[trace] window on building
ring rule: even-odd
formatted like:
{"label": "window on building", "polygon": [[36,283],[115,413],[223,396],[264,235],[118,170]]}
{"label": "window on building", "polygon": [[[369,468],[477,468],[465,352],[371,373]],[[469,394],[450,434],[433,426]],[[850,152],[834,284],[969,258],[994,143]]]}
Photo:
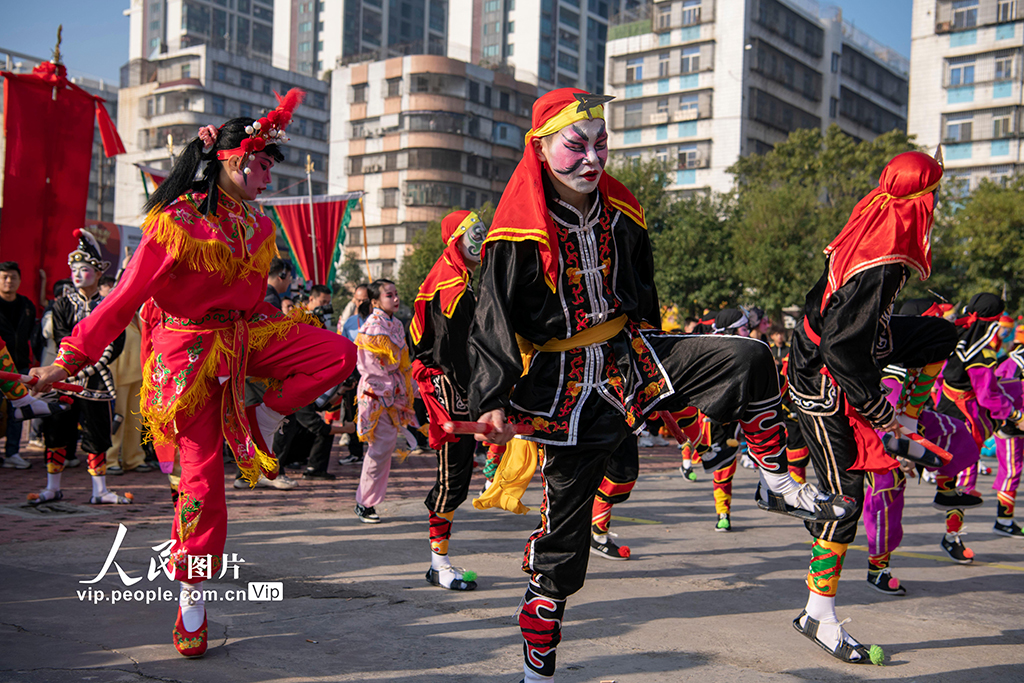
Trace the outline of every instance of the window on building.
{"label": "window on building", "polygon": [[979,0],[953,0],[952,6],[953,10],[953,28],[956,29],[974,28],[977,24]]}
{"label": "window on building", "polygon": [[312,51],[312,45],[311,41],[304,41],[299,43],[298,48],[298,53],[304,53]]}
{"label": "window on building", "polygon": [[627,83],[639,81],[643,79],[643,57],[636,57],[627,60],[626,71],[626,79]]}
{"label": "window on building", "polygon": [[559,23],[574,28],[579,29],[579,13],[562,8],[559,12],[558,17]]}
{"label": "window on building", "polygon": [[352,87],[352,103],[365,103],[367,100],[367,93],[368,87],[366,83],[354,85]]}
{"label": "window on building", "polygon": [[252,34],[252,49],[256,52],[268,55],[272,53],[273,37],[272,25],[254,22]]}
{"label": "window on building", "polygon": [[250,11],[250,0],[236,0],[236,5],[238,13],[248,14]]}
{"label": "window on building", "polygon": [[484,12],[495,12],[500,10],[500,0],[488,0],[484,5]]}
{"label": "window on building", "polygon": [[151,21],[149,27],[151,31],[155,31],[159,30],[161,22],[158,18],[157,20]]}
{"label": "window on building", "polygon": [[955,114],[947,116],[946,132],[945,141],[950,143],[971,141],[972,137],[973,114]]}
{"label": "window on building", "polygon": [[511,57],[514,56],[514,44],[510,43],[507,47],[507,56]]}
{"label": "window on building", "polygon": [[149,47],[152,52],[156,50],[161,46],[161,41],[159,37],[153,37],[149,42]]}
{"label": "window on building", "polygon": [[493,106],[492,90],[491,86],[484,86],[484,95],[483,104],[489,107]]}
{"label": "window on building", "polygon": [[701,0],[684,0],[682,15],[682,26],[688,26],[700,23],[701,19]]}
{"label": "window on building", "polygon": [[402,78],[400,77],[387,79],[386,84],[386,97],[395,97],[400,96]]}
{"label": "window on building", "polygon": [[499,92],[499,108],[504,111],[510,111],[510,94],[506,92]]}
{"label": "window on building", "polygon": [[682,145],[678,147],[678,160],[679,168],[685,169],[690,168],[698,168],[700,163],[698,149],[696,144]]}
{"label": "window on building", "polygon": [[657,113],[662,114],[667,114],[669,109],[669,102],[668,98],[662,98],[657,101]]}
{"label": "window on building", "polygon": [[699,71],[700,65],[700,48],[697,46],[683,48],[682,52],[680,69],[682,74],[687,74]]}
{"label": "window on building", "polygon": [[840,69],[841,61],[841,54],[833,52],[831,58],[831,73],[838,73]]}
{"label": "window on building", "polygon": [[311,124],[311,137],[318,140],[324,140],[326,136],[325,135],[325,130],[323,122],[313,121]]}
{"label": "window on building", "polygon": [[253,89],[253,74],[248,72],[242,71],[240,75],[239,83],[240,87],[247,89]]}
{"label": "window on building", "polygon": [[972,57],[970,62],[964,61],[950,64],[949,86],[955,86],[969,85],[974,83],[975,67]]}
{"label": "window on building", "polygon": [[253,16],[258,19],[272,23],[273,21],[273,10],[269,7],[264,7],[259,4],[253,4]]}
{"label": "window on building", "polygon": [[559,32],[559,45],[575,51],[579,51],[579,36],[576,34],[569,31],[560,29]]}
{"label": "window on building", "polygon": [[664,3],[657,5],[658,10],[657,19],[657,28],[660,30],[670,29],[671,25],[671,7],[672,3]]}
{"label": "window on building", "polygon": [[514,21],[510,21],[509,23],[508,21],[508,33],[510,34],[514,33],[515,27],[515,23]]}
{"label": "window on building", "polygon": [[667,163],[668,159],[668,148],[657,148],[654,155],[656,160],[660,163]]}
{"label": "window on building", "polygon": [[383,188],[381,191],[381,208],[397,208],[398,204],[398,195],[399,193],[398,188]]}
{"label": "window on building", "polygon": [[830,118],[837,118],[839,109],[839,100],[834,97],[830,97],[829,110],[829,114]]}
{"label": "window on building", "polygon": [[474,81],[468,81],[468,99],[473,102],[477,102],[479,98],[479,84]]}
{"label": "window on building", "polygon": [[1013,61],[1013,57],[1004,57],[995,59],[995,80],[999,81],[1011,79],[1013,70],[1012,65]]}
{"label": "window on building", "polygon": [[658,74],[661,79],[669,75],[669,60],[670,56],[668,52],[658,54]]}
{"label": "window on building", "polygon": [[642,119],[643,105],[641,102],[627,102],[625,106],[624,128],[629,129],[639,128],[643,123]]}
{"label": "window on building", "polygon": [[570,72],[577,72],[579,67],[578,59],[559,50],[558,57],[558,66]]}
{"label": "window on building", "polygon": [[247,118],[253,118],[252,105],[244,102],[240,104],[239,116]]}
{"label": "window on building", "polygon": [[215,115],[224,116],[226,107],[226,101],[224,97],[220,96],[212,96],[211,99],[212,110]]}
{"label": "window on building", "polygon": [[993,117],[993,138],[999,138],[1010,137],[1012,134],[1011,122],[1012,120],[1010,114],[999,114]]}
{"label": "window on building", "polygon": [[1016,0],[999,0],[997,7],[997,22],[1001,23],[1013,21],[1016,17],[1015,7],[1016,5]]}
{"label": "window on building", "polygon": [[214,80],[218,81],[227,82],[227,68],[225,64],[216,63],[214,67]]}
{"label": "window on building", "polygon": [[312,92],[310,98],[310,103],[312,107],[323,110],[326,109],[326,97],[324,93],[316,92]]}
{"label": "window on building", "polygon": [[694,93],[695,94],[681,95],[679,99],[679,111],[684,112],[697,112],[699,107],[699,98],[698,94]]}
{"label": "window on building", "polygon": [[183,79],[191,77],[191,63],[181,64],[181,78]]}
{"label": "window on building", "polygon": [[272,83],[271,79],[264,78],[262,81],[262,92],[265,94],[271,94],[272,90]]}

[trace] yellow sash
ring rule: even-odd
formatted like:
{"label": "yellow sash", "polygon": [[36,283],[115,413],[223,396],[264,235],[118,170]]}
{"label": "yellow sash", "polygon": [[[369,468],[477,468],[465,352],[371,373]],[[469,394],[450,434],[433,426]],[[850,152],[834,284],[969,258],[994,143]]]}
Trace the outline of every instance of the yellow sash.
{"label": "yellow sash", "polygon": [[625,314],[585,330],[564,340],[552,339],[539,347],[517,335],[521,352],[531,347],[535,350],[545,352],[562,352],[605,342],[611,339],[623,330],[628,320]]}

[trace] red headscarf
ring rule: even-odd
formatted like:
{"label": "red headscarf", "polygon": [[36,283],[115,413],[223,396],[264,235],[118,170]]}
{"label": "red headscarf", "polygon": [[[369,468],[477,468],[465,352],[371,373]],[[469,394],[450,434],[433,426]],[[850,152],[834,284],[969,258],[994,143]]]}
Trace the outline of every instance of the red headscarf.
{"label": "red headscarf", "polygon": [[889,162],[881,174],[879,186],[858,203],[845,227],[823,253],[830,255],[828,284],[822,298],[821,309],[823,313],[832,294],[858,273],[876,266],[891,263],[901,263],[918,272],[922,281],[929,277],[931,266],[930,238],[933,219],[934,200],[932,192],[936,189],[943,174],[943,169],[933,157],[921,152],[907,152],[897,156]]}
{"label": "red headscarf", "polygon": [[424,330],[428,306],[435,296],[439,294],[442,310],[446,316],[451,317],[459,300],[468,286],[470,275],[458,246],[460,237],[472,221],[466,220],[477,215],[470,211],[458,211],[448,214],[442,221],[442,237],[446,246],[441,256],[432,268],[419,290],[414,302],[414,317],[410,325],[409,331],[414,343],[419,344]]}
{"label": "red headscarf", "polygon": [[[537,242],[545,279],[551,290],[555,292],[558,275],[559,244],[554,224],[549,215],[543,187],[543,165],[537,157],[532,142],[533,137],[544,137],[554,133],[575,121],[588,118],[587,112],[594,118],[603,118],[603,108],[599,105],[579,111],[586,103],[579,97],[596,97],[577,88],[563,88],[547,92],[533,104],[532,123],[533,127],[527,135],[523,157],[506,186],[484,245],[497,240]],[[646,229],[643,209],[626,187],[604,172],[597,185],[608,208],[620,210]]]}

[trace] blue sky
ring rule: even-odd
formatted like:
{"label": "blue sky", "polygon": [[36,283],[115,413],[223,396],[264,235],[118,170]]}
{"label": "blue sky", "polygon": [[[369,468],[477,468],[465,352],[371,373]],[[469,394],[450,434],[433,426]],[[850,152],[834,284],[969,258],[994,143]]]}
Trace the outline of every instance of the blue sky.
{"label": "blue sky", "polygon": [[[3,19],[0,23],[0,47],[40,57],[48,57],[55,41],[57,23],[64,23],[63,51],[66,64],[73,70],[117,82],[120,67],[127,61],[128,41],[128,18],[121,14],[129,5],[129,0],[0,0]],[[845,18],[870,35],[909,57],[910,46],[911,0],[832,0],[831,4],[841,7]],[[452,6],[469,0],[450,0]]]}

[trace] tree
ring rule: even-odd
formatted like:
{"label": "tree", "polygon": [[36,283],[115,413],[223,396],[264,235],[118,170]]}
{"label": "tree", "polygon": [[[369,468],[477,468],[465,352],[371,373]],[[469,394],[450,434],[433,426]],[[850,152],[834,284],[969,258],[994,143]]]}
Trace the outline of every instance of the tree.
{"label": "tree", "polygon": [[357,285],[366,282],[367,274],[364,268],[364,264],[357,250],[345,250],[345,257],[335,272],[335,280],[333,284],[332,306],[339,315],[351,297]]}
{"label": "tree", "polygon": [[671,226],[675,218],[673,206],[675,198],[665,190],[671,182],[669,163],[654,160],[639,160],[618,158],[610,162],[607,169],[610,175],[627,187],[644,209],[649,232],[654,235]]}
{"label": "tree", "polygon": [[666,226],[659,232],[654,232],[651,236],[655,267],[655,279],[660,301],[664,305],[672,304],[678,307],[681,315],[699,316],[706,308],[717,309],[735,303],[741,290],[740,281],[736,276],[730,247],[735,203],[727,196],[696,195],[690,198],[679,200],[672,204],[671,214],[666,212]]}
{"label": "tree", "polygon": [[441,220],[430,221],[425,229],[416,234],[412,243],[412,252],[404,256],[398,275],[397,286],[401,303],[411,307],[421,285],[431,269],[445,248],[441,235]]}

